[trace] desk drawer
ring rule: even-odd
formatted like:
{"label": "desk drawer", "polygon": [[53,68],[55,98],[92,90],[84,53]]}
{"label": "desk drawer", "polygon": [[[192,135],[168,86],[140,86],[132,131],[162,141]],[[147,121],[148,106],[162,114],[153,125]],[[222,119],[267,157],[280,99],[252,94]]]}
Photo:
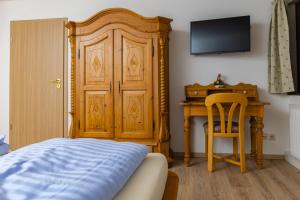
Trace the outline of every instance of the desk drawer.
{"label": "desk drawer", "polygon": [[206,97],[207,95],[207,91],[203,90],[197,90],[187,89],[186,93],[186,97]]}
{"label": "desk drawer", "polygon": [[257,95],[257,94],[256,90],[233,90],[234,93],[239,93],[244,94],[248,97],[256,97]]}

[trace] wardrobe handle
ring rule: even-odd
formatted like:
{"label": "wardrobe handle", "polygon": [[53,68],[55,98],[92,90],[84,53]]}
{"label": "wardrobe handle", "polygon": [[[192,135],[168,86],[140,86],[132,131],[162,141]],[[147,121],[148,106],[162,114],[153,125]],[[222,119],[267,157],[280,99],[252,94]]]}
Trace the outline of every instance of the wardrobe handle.
{"label": "wardrobe handle", "polygon": [[121,90],[120,81],[118,81],[118,84],[119,94]]}
{"label": "wardrobe handle", "polygon": [[111,95],[112,89],[112,84],[110,80],[109,88],[109,92]]}

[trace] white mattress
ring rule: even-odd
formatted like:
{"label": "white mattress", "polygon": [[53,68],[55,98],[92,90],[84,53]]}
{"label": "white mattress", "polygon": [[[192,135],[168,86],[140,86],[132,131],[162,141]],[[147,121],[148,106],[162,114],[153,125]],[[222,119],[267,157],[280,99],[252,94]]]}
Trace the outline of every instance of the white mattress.
{"label": "white mattress", "polygon": [[166,159],[164,155],[157,153],[149,153],[141,164],[123,188],[119,193],[113,200],[161,200],[163,196],[166,182],[168,173],[168,164]]}

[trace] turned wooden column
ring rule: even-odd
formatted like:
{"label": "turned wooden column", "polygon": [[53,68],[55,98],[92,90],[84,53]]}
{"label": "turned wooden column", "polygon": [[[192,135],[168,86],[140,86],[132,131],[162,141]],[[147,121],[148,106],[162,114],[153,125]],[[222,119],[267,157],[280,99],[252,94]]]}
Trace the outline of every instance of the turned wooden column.
{"label": "turned wooden column", "polygon": [[253,116],[251,116],[250,119],[250,125],[251,141],[251,158],[254,160],[256,160],[257,152],[256,137],[256,118]]}
{"label": "turned wooden column", "polygon": [[257,117],[256,124],[257,131],[256,132],[256,139],[257,151],[257,155],[256,162],[257,166],[259,169],[263,168],[263,130],[264,126],[263,119],[262,117]]}
{"label": "turned wooden column", "polygon": [[184,151],[185,149],[184,159],[185,165],[188,166],[190,165],[190,117],[189,115],[185,115],[184,118]]}
{"label": "turned wooden column", "polygon": [[66,26],[69,30],[69,37],[71,52],[71,71],[70,75],[71,89],[71,112],[68,113],[71,115],[71,124],[69,129],[69,133],[68,137],[75,138],[76,127],[78,127],[78,126],[75,119],[75,100],[76,80],[76,74],[75,76],[76,70],[76,66],[77,62],[76,55],[76,30],[75,26],[73,22],[69,22]]}

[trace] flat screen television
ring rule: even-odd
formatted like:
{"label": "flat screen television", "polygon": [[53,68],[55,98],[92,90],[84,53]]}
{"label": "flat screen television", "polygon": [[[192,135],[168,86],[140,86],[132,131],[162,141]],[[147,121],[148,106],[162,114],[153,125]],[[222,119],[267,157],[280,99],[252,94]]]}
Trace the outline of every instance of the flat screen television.
{"label": "flat screen television", "polygon": [[190,53],[194,55],[201,54],[221,53],[230,52],[235,52],[250,51],[250,16],[240,16],[242,17],[237,17],[217,19],[201,21],[197,21],[191,22],[190,48]]}

